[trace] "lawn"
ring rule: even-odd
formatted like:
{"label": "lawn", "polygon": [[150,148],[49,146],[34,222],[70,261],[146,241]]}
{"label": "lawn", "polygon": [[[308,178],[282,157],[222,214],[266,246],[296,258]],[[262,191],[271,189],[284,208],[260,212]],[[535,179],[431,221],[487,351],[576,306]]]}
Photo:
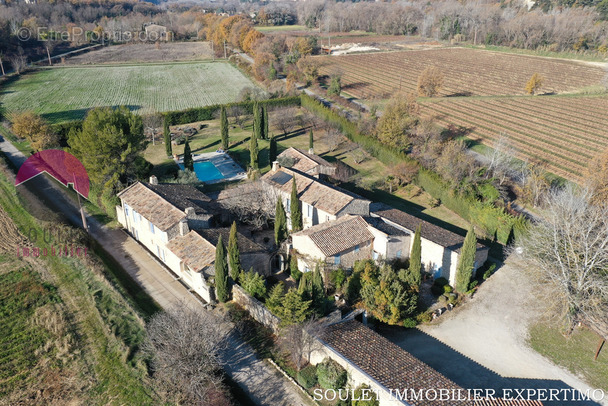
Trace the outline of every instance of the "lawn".
{"label": "lawn", "polygon": [[586,329],[576,329],[569,338],[564,337],[556,326],[548,323],[540,323],[533,326],[530,330],[530,343],[532,348],[558,365],[567,369],[576,375],[582,376],[592,387],[608,391],[608,345],[605,345],[597,361],[593,360],[599,340],[597,335]]}
{"label": "lawn", "polygon": [[7,85],[0,93],[0,101],[8,113],[27,110],[32,110],[54,123],[78,119],[82,119],[89,108],[107,106],[125,106],[139,114],[145,114],[234,102],[243,88],[254,86],[252,82],[233,66],[224,62],[200,62],[196,63],[176,63],[54,68],[37,70]]}

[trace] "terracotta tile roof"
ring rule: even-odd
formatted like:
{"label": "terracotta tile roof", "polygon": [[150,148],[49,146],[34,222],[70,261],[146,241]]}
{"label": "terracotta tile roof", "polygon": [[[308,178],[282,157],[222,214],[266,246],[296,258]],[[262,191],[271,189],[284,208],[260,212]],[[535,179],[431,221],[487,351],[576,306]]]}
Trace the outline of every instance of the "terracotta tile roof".
{"label": "terracotta tile roof", "polygon": [[191,231],[184,236],[179,236],[170,240],[166,246],[173,253],[191,269],[198,273],[215,262],[215,246],[206,240],[195,231]]}
{"label": "terracotta tile roof", "polygon": [[118,193],[118,197],[162,231],[165,231],[174,225],[182,219],[186,217],[184,210],[188,207],[193,207],[197,215],[209,214],[213,203],[206,195],[189,185],[163,184],[154,185],[142,182],[139,182]]}
{"label": "terracotta tile roof", "polygon": [[510,399],[495,398],[491,399],[475,399],[475,406],[543,406],[543,402],[536,400],[528,400]]}
{"label": "terracotta tile roof", "polygon": [[331,163],[316,155],[308,153],[294,147],[290,147],[277,156],[280,157],[290,157],[294,159],[294,164],[292,168],[305,173],[317,173],[322,171],[317,170],[319,166],[325,167],[331,171],[331,168],[336,168]]}
{"label": "terracotta tile roof", "polygon": [[320,210],[330,214],[335,215],[351,202],[358,199],[365,201],[367,200],[355,194],[336,187],[331,186],[297,170],[285,168],[281,168],[267,173],[260,179],[287,194],[291,194],[292,184],[292,177],[295,177],[298,191],[298,196],[301,201],[313,206]]}
{"label": "terracotta tile roof", "polygon": [[[328,345],[388,390],[415,390],[440,389],[458,390],[462,388],[444,376],[385,338],[371,330],[358,321],[351,320],[330,325],[325,329],[320,338]],[[434,406],[439,405],[452,406],[454,402],[424,399],[413,400],[407,402],[415,406]],[[472,406],[474,401],[459,401],[458,406]]]}
{"label": "terracotta tile roof", "polygon": [[209,214],[215,210],[215,204],[208,196],[201,192],[193,186],[189,185],[175,184],[169,184],[164,183],[156,185],[148,184],[144,185],[150,189],[182,211],[189,207],[194,208],[196,214]]}
{"label": "terracotta tile roof", "polygon": [[[227,247],[229,239],[230,227],[226,227],[222,228],[214,228],[197,230],[196,232],[208,241],[215,246],[217,246],[218,240],[221,234],[223,242],[226,247]],[[237,231],[237,242],[240,253],[266,252],[265,247],[253,241]]]}
{"label": "terracotta tile roof", "polygon": [[319,224],[297,233],[292,234],[292,236],[308,236],[321,251],[328,257],[350,249],[360,244],[373,240],[374,236],[368,229],[365,220],[360,216],[345,215],[335,220]]}
{"label": "terracotta tile roof", "polygon": [[411,235],[410,233],[399,228],[393,226],[384,221],[380,218],[376,217],[367,217],[363,217],[367,223],[373,227],[381,231],[390,236],[400,236]]}
{"label": "terracotta tile roof", "polygon": [[[383,204],[374,204],[371,208],[372,213],[388,220],[403,227],[408,230],[413,234],[418,226],[421,225],[421,238],[431,241],[441,246],[460,253],[465,237],[410,214]],[[478,249],[486,247],[484,244],[478,243]]]}
{"label": "terracotta tile roof", "polygon": [[179,209],[150,189],[141,181],[118,193],[118,197],[162,231],[165,231],[177,223],[182,219],[186,217],[185,212]]}

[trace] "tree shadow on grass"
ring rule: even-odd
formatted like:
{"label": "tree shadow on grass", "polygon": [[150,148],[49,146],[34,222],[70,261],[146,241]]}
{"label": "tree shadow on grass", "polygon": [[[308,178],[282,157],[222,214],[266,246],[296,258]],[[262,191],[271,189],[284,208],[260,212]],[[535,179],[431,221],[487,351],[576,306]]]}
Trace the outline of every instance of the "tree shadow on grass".
{"label": "tree shadow on grass", "polygon": [[43,118],[52,123],[58,123],[68,121],[83,120],[89,111],[94,108],[100,108],[109,107],[113,109],[120,107],[126,107],[130,112],[135,112],[144,106],[138,105],[115,105],[113,106],[103,106],[75,109],[49,113],[45,113],[41,115]]}

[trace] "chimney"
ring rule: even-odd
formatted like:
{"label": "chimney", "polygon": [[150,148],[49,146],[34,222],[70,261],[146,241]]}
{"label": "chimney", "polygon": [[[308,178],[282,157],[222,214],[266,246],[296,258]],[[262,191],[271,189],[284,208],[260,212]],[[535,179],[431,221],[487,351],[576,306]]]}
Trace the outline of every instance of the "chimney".
{"label": "chimney", "polygon": [[192,207],[188,207],[184,210],[187,218],[194,218],[195,216],[195,209]]}
{"label": "chimney", "polygon": [[156,176],[155,175],[151,175],[149,179],[149,183],[153,185],[158,185],[158,180]]}
{"label": "chimney", "polygon": [[314,155],[314,150],[313,148],[309,148],[308,153],[312,155]]}
{"label": "chimney", "polygon": [[272,164],[272,171],[274,172],[278,171],[281,167],[281,166],[278,161],[273,161]]}
{"label": "chimney", "polygon": [[185,217],[184,219],[180,220],[179,227],[179,232],[181,236],[185,236],[190,231],[188,225],[187,219]]}

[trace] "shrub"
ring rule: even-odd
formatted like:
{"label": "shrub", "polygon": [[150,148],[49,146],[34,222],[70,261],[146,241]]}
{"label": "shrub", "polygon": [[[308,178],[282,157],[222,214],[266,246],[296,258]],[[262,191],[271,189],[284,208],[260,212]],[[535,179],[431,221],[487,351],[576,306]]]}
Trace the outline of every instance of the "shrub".
{"label": "shrub", "polygon": [[340,289],[344,283],[347,277],[346,273],[343,268],[339,268],[330,272],[330,280],[336,289]]}
{"label": "shrub", "polygon": [[496,264],[494,263],[492,263],[487,269],[483,274],[483,279],[485,280],[487,279],[495,272],[496,268]]}
{"label": "shrub", "polygon": [[478,286],[479,281],[477,280],[473,280],[469,285],[469,290],[471,290]]}
{"label": "shrub", "polygon": [[406,328],[412,328],[416,327],[418,323],[416,319],[412,318],[406,318],[403,323],[403,326]]}
{"label": "shrub", "polygon": [[421,324],[422,323],[427,323],[432,321],[432,316],[430,313],[426,312],[422,313],[420,313],[420,314],[416,316],[416,321]]}
{"label": "shrub", "polygon": [[174,140],[177,145],[181,145],[185,143],[186,139],[186,137],[184,136],[180,136]]}
{"label": "shrub", "polygon": [[451,293],[453,292],[453,288],[449,285],[444,285],[443,288],[443,293]]}
{"label": "shrub", "polygon": [[299,384],[305,388],[309,389],[314,386],[317,382],[317,370],[316,366],[312,365],[308,365],[308,366],[299,371],[296,379]]}
{"label": "shrub", "polygon": [[345,387],[347,380],[347,373],[345,369],[336,362],[329,358],[325,358],[322,363],[317,365],[317,378],[320,386],[326,389],[340,389]]}

